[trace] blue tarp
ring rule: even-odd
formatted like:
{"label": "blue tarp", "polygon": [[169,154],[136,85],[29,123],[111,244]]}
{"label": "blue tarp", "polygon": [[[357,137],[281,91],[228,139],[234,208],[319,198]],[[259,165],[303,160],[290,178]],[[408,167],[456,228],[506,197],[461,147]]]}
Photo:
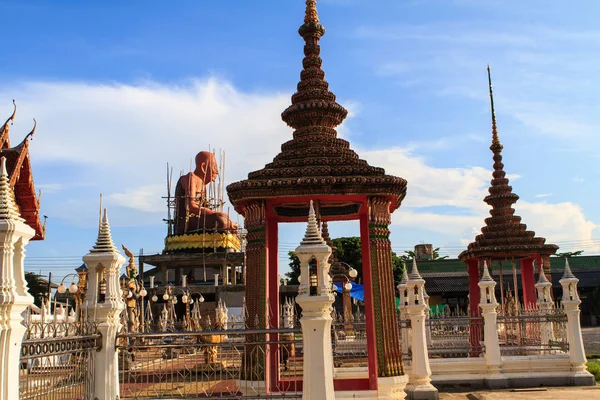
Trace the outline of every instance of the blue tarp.
{"label": "blue tarp", "polygon": [[[363,284],[359,284],[351,283],[352,287],[350,291],[350,295],[351,297],[364,302],[364,286]],[[334,285],[335,287],[336,292],[341,293],[342,293],[341,283],[337,285]]]}

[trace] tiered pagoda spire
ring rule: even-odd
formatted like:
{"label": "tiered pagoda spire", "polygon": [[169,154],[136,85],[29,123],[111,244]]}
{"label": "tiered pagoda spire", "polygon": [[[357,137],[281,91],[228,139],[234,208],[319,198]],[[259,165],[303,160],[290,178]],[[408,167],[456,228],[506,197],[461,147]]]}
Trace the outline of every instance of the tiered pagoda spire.
{"label": "tiered pagoda spire", "polygon": [[[305,42],[304,49],[303,69],[300,76],[300,81],[297,86],[297,91],[292,97],[292,104],[282,114],[282,118],[290,127],[295,128],[300,135],[307,134],[335,138],[336,133],[333,129],[344,121],[348,111],[336,102],[336,96],[329,89],[329,84],[324,80],[325,74],[322,68],[322,62],[319,43],[320,39],[325,33],[325,28],[320,24],[316,6],[316,0],[306,0],[306,7],[304,24],[300,26],[298,32]],[[314,127],[329,128],[320,130]]]}
{"label": "tiered pagoda spire", "polygon": [[[280,154],[263,169],[249,173],[248,179],[229,185],[227,189],[231,201],[238,212],[242,211],[244,201],[250,199],[289,196],[337,195],[362,194],[392,196],[392,211],[399,206],[406,193],[406,181],[402,178],[386,175],[384,169],[371,166],[354,152],[347,141],[337,137],[336,127],[342,123],[347,115],[347,110],[336,102],[336,96],[329,89],[322,66],[319,41],[326,31],[320,22],[316,7],[316,0],[307,0],[304,21],[297,32],[304,40],[304,53],[303,66],[296,92],[292,97],[292,103],[281,115],[284,122],[295,130],[292,139],[282,145]],[[306,215],[303,210],[299,215]]]}
{"label": "tiered pagoda spire", "polygon": [[488,64],[487,68],[492,124],[492,142],[490,149],[493,154],[493,178],[484,201],[492,207],[490,211],[491,216],[485,219],[485,225],[481,230],[481,234],[476,236],[475,241],[469,244],[468,248],[458,256],[462,260],[477,257],[503,258],[509,256],[525,256],[534,254],[545,255],[554,254],[559,247],[551,244],[545,244],[546,238],[536,237],[534,231],[528,231],[526,224],[521,223],[521,217],[516,215],[513,206],[519,198],[512,190],[505,172],[502,157],[503,146],[500,141],[497,128],[490,68]]}

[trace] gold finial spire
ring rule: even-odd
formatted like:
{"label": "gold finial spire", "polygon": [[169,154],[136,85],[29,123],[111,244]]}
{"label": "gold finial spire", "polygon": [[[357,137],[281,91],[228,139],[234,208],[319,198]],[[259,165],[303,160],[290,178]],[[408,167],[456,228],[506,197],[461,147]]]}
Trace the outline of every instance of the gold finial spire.
{"label": "gold finial spire", "polygon": [[492,121],[492,145],[499,145],[501,144],[499,140],[496,121],[495,110],[494,104],[493,93],[491,77],[491,69],[488,63],[487,68],[489,88],[490,101]]}
{"label": "gold finial spire", "polygon": [[306,6],[305,17],[304,22],[308,24],[317,24],[319,23],[319,19],[317,10],[316,5],[317,1],[315,0],[307,0],[306,2]]}

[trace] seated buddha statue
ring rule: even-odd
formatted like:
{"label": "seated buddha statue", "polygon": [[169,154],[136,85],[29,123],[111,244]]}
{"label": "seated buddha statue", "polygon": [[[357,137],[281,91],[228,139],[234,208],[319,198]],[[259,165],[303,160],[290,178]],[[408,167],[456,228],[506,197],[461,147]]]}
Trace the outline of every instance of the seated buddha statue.
{"label": "seated buddha statue", "polygon": [[215,228],[219,231],[229,230],[234,231],[238,230],[238,225],[230,220],[227,214],[210,209],[206,192],[206,188],[207,184],[214,182],[218,175],[218,167],[214,153],[203,151],[197,154],[195,158],[195,167],[194,171],[180,177],[175,190],[175,210],[174,233],[177,235],[196,232],[213,232]]}

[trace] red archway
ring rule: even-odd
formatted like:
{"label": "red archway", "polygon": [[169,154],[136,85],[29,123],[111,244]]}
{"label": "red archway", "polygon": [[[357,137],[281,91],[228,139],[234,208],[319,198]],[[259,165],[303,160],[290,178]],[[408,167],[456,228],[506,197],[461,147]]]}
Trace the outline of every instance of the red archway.
{"label": "red archway", "polygon": [[[227,186],[229,197],[237,212],[244,216],[247,232],[246,264],[247,268],[246,299],[249,324],[253,326],[255,320],[263,327],[276,327],[280,324],[277,314],[268,310],[279,310],[278,254],[277,245],[279,222],[307,222],[310,199],[314,201],[318,219],[322,221],[359,220],[362,245],[369,366],[369,379],[335,382],[336,389],[377,389],[377,377],[397,376],[403,374],[403,369],[395,302],[389,226],[392,212],[399,207],[406,193],[406,181],[398,177],[386,175],[384,169],[371,166],[351,150],[348,142],[337,137],[336,127],[346,118],[347,111],[335,101],[335,95],[329,91],[321,65],[319,40],[326,30],[319,22],[315,0],[307,0],[304,23],[298,30],[305,42],[303,68],[297,91],[292,97],[292,105],[282,113],[282,119],[294,130],[293,139],[283,144],[281,153],[262,169],[249,173],[248,179]],[[279,374],[277,350],[273,349],[268,358],[264,375],[250,378],[267,380],[267,387],[274,389],[279,385]]]}

